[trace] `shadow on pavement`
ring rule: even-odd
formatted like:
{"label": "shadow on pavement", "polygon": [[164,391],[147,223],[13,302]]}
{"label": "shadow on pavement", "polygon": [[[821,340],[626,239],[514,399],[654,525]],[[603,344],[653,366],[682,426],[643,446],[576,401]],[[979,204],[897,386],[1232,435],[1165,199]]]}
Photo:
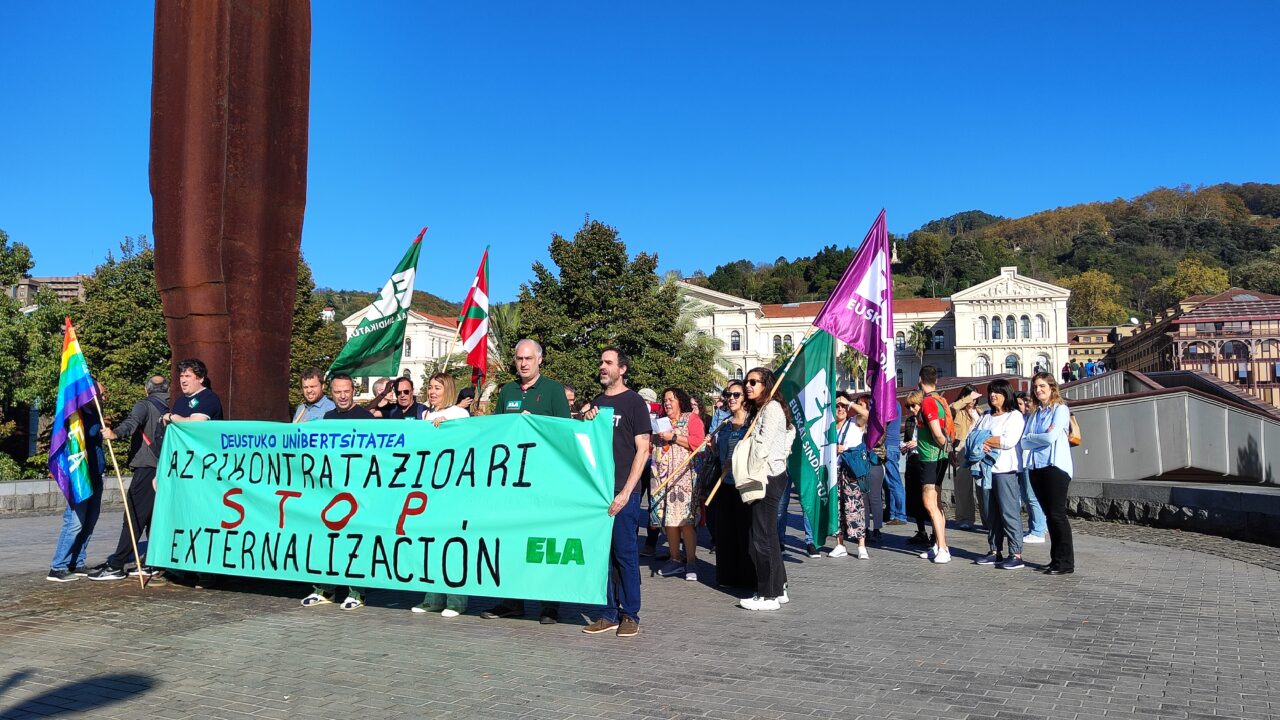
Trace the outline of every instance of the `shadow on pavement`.
{"label": "shadow on pavement", "polygon": [[[147,692],[156,684],[152,676],[128,673],[119,673],[96,676],[51,689],[10,707],[0,708],[0,717],[32,715],[48,717],[81,713],[124,701]],[[1,693],[32,674],[24,669],[15,673],[0,683]]]}

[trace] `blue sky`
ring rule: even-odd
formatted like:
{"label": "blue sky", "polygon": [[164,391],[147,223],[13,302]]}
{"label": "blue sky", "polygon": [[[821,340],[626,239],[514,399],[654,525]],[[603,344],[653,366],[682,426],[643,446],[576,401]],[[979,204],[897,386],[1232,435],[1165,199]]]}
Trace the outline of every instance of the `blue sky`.
{"label": "blue sky", "polygon": [[[364,290],[379,287],[421,225],[429,225],[417,287],[454,300],[462,299],[485,243],[492,245],[491,283],[495,300],[513,299],[554,232],[572,234],[586,214],[618,228],[631,251],[658,252],[662,268],[689,272],[743,257],[762,262],[858,242],[882,206],[894,233],[907,232],[932,219],[972,208],[1015,217],[1051,207],[1138,194],[1159,185],[1280,180],[1280,99],[1273,82],[1280,59],[1280,3],[864,3],[858,2],[608,3],[342,3],[314,2],[308,199],[302,246],[320,285]],[[153,234],[148,164],[152,14],[151,3],[0,3],[0,98],[0,227],[33,250],[39,276],[89,272],[124,235]]]}

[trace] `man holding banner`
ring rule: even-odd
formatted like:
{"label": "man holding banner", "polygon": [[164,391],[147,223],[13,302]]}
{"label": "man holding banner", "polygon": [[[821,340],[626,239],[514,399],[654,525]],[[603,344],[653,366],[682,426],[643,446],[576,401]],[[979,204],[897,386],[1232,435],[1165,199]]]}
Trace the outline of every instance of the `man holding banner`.
{"label": "man holding banner", "polygon": [[609,508],[609,514],[614,517],[605,605],[600,617],[583,629],[586,634],[599,634],[615,630],[618,637],[632,637],[638,634],[641,599],[637,533],[645,518],[640,502],[639,482],[648,463],[651,431],[647,404],[636,392],[625,386],[624,377],[629,369],[629,358],[621,350],[610,348],[602,352],[598,376],[604,389],[583,412],[584,419],[594,420],[600,407],[611,407],[614,411],[613,446],[616,496]]}

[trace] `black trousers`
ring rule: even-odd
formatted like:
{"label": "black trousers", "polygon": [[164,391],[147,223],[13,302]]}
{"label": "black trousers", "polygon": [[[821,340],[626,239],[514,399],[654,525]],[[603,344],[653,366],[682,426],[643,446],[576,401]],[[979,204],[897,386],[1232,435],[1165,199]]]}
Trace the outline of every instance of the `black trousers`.
{"label": "black trousers", "polygon": [[782,558],[777,526],[778,509],[783,492],[789,485],[789,477],[785,469],[780,475],[768,477],[765,498],[751,504],[750,555],[757,577],[757,593],[764,598],[776,598],[783,594],[787,580],[785,567]]}
{"label": "black trousers", "polygon": [[716,546],[715,558],[717,583],[724,586],[754,588],[758,585],[755,568],[750,552],[750,542],[752,523],[752,508],[742,502],[740,494],[733,485],[722,485],[708,509],[708,521]]}
{"label": "black trousers", "polygon": [[155,490],[152,485],[157,469],[153,467],[133,468],[133,477],[125,499],[130,513],[123,519],[120,537],[115,550],[107,559],[107,563],[111,568],[122,569],[130,562],[138,562],[134,555],[130,532],[129,522],[132,518],[134,536],[140,543],[145,533],[149,534],[155,498]]}
{"label": "black trousers", "polygon": [[930,518],[923,505],[922,493],[924,466],[920,460],[918,454],[913,453],[908,458],[906,462],[905,491],[906,499],[905,509],[907,515],[915,520],[918,533],[924,535],[926,523],[931,524]]}
{"label": "black trousers", "polygon": [[1071,478],[1065,471],[1054,466],[1030,469],[1030,480],[1032,488],[1047,517],[1047,525],[1050,538],[1050,552],[1051,564],[1062,570],[1074,570],[1074,553],[1071,527],[1067,513],[1068,490]]}

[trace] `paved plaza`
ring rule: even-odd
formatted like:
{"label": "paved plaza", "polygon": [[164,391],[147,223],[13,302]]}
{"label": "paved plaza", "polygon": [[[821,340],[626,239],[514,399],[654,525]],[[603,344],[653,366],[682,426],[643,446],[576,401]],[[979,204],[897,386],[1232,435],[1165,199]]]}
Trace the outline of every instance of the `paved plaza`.
{"label": "paved plaza", "polygon": [[[535,619],[485,621],[476,615],[489,601],[473,598],[470,613],[454,620],[408,612],[419,596],[375,590],[360,611],[300,608],[301,585],[232,580],[206,591],[166,583],[140,590],[136,582],[44,581],[58,517],[0,518],[0,717],[209,718],[453,718],[608,719],[995,718],[1280,718],[1280,550],[1173,531],[1077,522],[1077,575],[1050,579],[1031,570],[1003,571],[971,564],[985,546],[984,535],[953,531],[954,562],[936,567],[908,552],[899,533],[871,551],[872,560],[802,558],[793,528],[788,555],[792,602],[779,613],[752,613],[733,607],[734,597],[714,587],[714,571],[704,563],[699,584],[645,574],[641,634],[633,639],[581,634],[581,607],[565,606],[558,626],[540,626]],[[120,515],[108,513],[90,550],[95,563],[113,546]],[[1028,561],[1047,562],[1047,545],[1028,546]]]}

